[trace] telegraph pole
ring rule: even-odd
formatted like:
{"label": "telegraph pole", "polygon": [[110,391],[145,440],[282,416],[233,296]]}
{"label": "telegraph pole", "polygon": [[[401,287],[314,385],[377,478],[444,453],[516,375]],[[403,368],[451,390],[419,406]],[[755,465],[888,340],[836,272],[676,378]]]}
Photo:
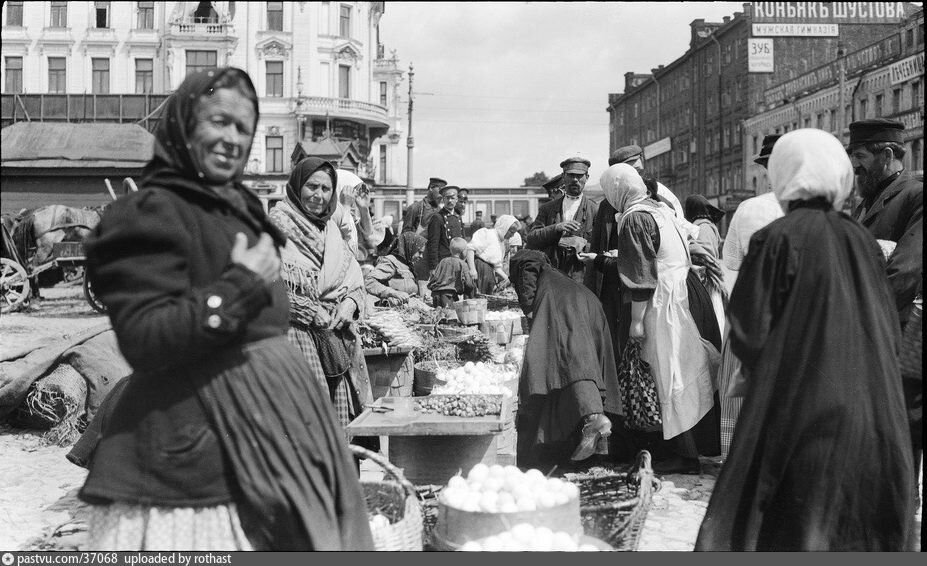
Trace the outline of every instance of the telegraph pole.
{"label": "telegraph pole", "polygon": [[407,205],[412,205],[415,199],[413,183],[413,153],[414,143],[412,127],[413,103],[413,81],[414,73],[411,61],[409,66],[408,115],[407,153],[407,172],[406,195],[406,201]]}
{"label": "telegraph pole", "polygon": [[845,99],[846,82],[845,61],[845,48],[843,44],[839,42],[837,51],[838,63],[838,113],[837,111],[838,121],[836,135],[839,140],[844,144],[844,129],[846,126]]}

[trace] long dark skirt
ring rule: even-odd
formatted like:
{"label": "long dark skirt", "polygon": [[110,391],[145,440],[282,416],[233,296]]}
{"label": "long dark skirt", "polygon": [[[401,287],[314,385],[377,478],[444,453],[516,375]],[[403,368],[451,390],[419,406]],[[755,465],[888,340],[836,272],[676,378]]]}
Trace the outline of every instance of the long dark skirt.
{"label": "long dark skirt", "polygon": [[603,412],[602,395],[594,380],[584,380],[571,383],[566,387],[550,392],[546,395],[533,395],[520,404],[517,422],[517,457],[519,465],[554,464],[568,461],[579,440],[584,417],[590,414]]}
{"label": "long dark skirt", "polygon": [[495,272],[492,265],[478,257],[474,257],[474,262],[477,273],[477,292],[483,294],[492,294],[495,286]]}
{"label": "long dark skirt", "polygon": [[326,391],[322,389],[302,355],[282,336],[247,345],[236,355],[241,356],[231,368],[220,372],[199,390],[199,396],[231,461],[242,494],[239,506],[243,527],[257,550],[373,550],[364,496],[347,445]]}

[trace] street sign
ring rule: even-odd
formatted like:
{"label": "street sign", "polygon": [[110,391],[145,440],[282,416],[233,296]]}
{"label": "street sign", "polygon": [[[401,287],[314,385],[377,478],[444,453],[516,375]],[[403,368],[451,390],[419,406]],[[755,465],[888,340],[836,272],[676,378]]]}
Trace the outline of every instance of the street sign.
{"label": "street sign", "polygon": [[755,73],[770,73],[774,72],[774,40],[770,38],[758,38],[752,37],[748,39],[748,72]]}

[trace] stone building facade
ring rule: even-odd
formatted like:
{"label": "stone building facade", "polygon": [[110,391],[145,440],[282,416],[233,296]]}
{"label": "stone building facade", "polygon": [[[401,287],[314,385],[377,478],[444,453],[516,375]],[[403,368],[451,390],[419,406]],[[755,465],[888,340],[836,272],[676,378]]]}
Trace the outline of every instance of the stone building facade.
{"label": "stone building facade", "polygon": [[745,141],[744,123],[747,119],[767,109],[766,93],[771,89],[834,60],[839,47],[854,52],[898,30],[898,23],[841,23],[835,36],[774,37],[775,66],[772,72],[750,72],[748,50],[754,24],[754,4],[745,3],[742,11],[719,22],[692,21],[689,49],[674,61],[645,73],[626,73],[624,94],[609,94],[610,152],[623,145],[636,144],[644,148],[647,169],[683,200],[690,194],[701,194],[731,214],[739,201],[753,195],[750,166],[755,152]]}
{"label": "stone building facade", "polygon": [[[261,116],[248,168],[249,178],[258,185],[279,190],[294,157],[311,151],[327,139],[343,154],[339,164],[374,182],[397,185],[405,181],[400,158],[405,149],[399,94],[403,75],[394,52],[388,57],[379,40],[379,26],[385,2],[62,2],[36,2],[4,2],[2,13],[2,63],[0,67],[4,125],[21,118],[22,110],[33,109],[31,119],[96,121],[137,121],[138,113],[123,112],[124,105],[155,105],[178,86],[189,71],[227,65],[243,68],[251,77],[259,94]],[[98,113],[98,103],[118,106],[120,112],[104,117]],[[77,103],[94,107],[76,118],[70,110]],[[54,105],[68,108],[62,112],[44,111]]]}

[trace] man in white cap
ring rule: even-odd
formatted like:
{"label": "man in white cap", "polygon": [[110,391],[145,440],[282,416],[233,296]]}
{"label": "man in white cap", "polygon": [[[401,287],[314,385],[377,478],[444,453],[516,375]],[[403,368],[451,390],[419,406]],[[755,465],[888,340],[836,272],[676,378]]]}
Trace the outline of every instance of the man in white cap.
{"label": "man in white cap", "polygon": [[588,267],[578,258],[577,253],[587,251],[594,220],[598,206],[583,195],[590,165],[589,161],[581,157],[572,157],[561,162],[563,194],[541,206],[527,236],[527,248],[543,251],[549,258],[552,265],[578,282],[583,283]]}

